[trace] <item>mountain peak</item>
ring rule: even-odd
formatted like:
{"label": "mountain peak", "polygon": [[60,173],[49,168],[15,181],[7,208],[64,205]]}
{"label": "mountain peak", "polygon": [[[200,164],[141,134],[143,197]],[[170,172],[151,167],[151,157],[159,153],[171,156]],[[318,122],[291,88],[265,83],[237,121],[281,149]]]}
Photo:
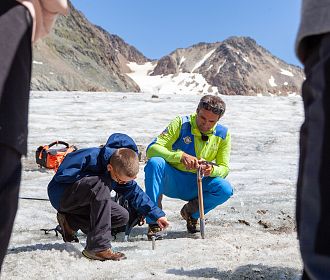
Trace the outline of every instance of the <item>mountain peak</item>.
{"label": "mountain peak", "polygon": [[167,75],[171,74],[176,76],[182,73],[193,73],[200,74],[206,81],[208,85],[204,87],[203,93],[209,92],[230,95],[247,95],[268,94],[281,95],[296,94],[300,92],[300,87],[304,78],[304,74],[301,68],[288,64],[273,55],[267,50],[261,46],[253,39],[249,37],[238,37],[232,36],[221,42],[211,43],[199,43],[185,49],[180,48],[159,60],[153,71],[150,75]]}

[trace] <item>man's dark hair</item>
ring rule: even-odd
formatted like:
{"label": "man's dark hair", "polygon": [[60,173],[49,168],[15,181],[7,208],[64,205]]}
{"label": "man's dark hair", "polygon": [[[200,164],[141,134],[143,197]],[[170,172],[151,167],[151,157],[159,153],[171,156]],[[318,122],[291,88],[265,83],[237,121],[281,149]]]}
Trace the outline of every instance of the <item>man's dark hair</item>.
{"label": "man's dark hair", "polygon": [[138,174],[139,170],[139,161],[138,156],[135,151],[132,150],[128,148],[118,148],[111,157],[109,162],[113,168],[114,168],[117,173],[124,175],[128,177],[134,177]]}
{"label": "man's dark hair", "polygon": [[197,110],[201,109],[205,109],[214,113],[220,116],[220,118],[224,114],[226,109],[226,105],[224,101],[218,96],[214,95],[204,95],[200,100]]}

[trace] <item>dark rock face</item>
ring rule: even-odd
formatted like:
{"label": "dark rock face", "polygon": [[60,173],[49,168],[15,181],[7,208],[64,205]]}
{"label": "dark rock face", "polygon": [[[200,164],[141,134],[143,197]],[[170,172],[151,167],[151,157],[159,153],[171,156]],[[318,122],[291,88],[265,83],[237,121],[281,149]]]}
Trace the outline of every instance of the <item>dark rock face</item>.
{"label": "dark rock face", "polygon": [[[169,55],[159,60],[152,75],[163,75],[183,73],[198,73],[202,75],[211,86],[215,86],[220,94],[231,95],[250,95],[263,94],[286,95],[293,93],[299,93],[301,85],[304,79],[304,73],[300,67],[288,64],[274,56],[268,51],[259,45],[252,39],[248,37],[232,37],[222,42],[212,43],[201,43],[185,49],[179,49],[173,52]],[[176,61],[176,65],[172,64]]]}
{"label": "dark rock face", "polygon": [[165,56],[159,60],[151,75],[165,75],[174,74],[178,72],[178,66],[176,60],[171,56]]}
{"label": "dark rock face", "polygon": [[127,91],[140,92],[139,86],[125,74],[126,60],[143,63],[149,60],[133,47],[128,45],[116,35],[112,35],[100,28],[92,24],[79,12],[70,4],[70,15],[58,18],[51,35],[37,43],[34,47],[34,57],[32,83],[32,90],[63,90],[72,91],[76,90],[85,91]]}
{"label": "dark rock face", "polygon": [[110,34],[108,32],[104,31],[106,35],[109,39],[111,46],[123,56],[127,61],[131,62],[135,62],[138,64],[142,64],[149,61],[151,61],[145,57],[145,56],[134,47],[130,45],[129,45],[122,39],[119,36]]}

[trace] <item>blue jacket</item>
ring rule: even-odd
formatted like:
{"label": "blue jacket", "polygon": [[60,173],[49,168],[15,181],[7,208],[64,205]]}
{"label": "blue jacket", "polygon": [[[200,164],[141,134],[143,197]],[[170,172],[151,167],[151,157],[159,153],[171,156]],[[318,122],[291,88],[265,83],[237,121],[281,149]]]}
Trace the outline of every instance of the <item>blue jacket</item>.
{"label": "blue jacket", "polygon": [[75,182],[80,179],[87,176],[109,176],[111,180],[111,188],[116,192],[124,196],[129,202],[131,207],[137,210],[138,212],[155,220],[165,215],[165,213],[153,203],[149,197],[138,185],[134,180],[131,181],[126,184],[121,185],[114,181],[107,170],[107,166],[112,155],[118,148],[129,148],[138,153],[138,150],[136,145],[132,138],[124,134],[116,133],[111,135],[105,145],[101,148],[90,148],[80,149],[67,155],[59,167],[57,172],[48,185],[48,194],[51,204],[55,209],[59,210],[61,198],[66,188],[70,186]]}

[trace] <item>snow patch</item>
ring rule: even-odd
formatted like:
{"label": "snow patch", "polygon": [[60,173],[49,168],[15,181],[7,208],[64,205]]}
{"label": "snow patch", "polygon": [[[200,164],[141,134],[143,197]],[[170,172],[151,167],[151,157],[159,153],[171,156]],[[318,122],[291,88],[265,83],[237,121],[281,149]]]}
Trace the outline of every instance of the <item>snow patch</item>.
{"label": "snow patch", "polygon": [[300,97],[299,93],[298,95],[297,92],[291,92],[293,93],[289,93],[288,96],[290,97],[294,97],[299,96]]}
{"label": "snow patch", "polygon": [[212,50],[204,56],[204,58],[197,63],[196,63],[191,72],[193,72],[198,68],[212,55],[216,49],[214,49]]}
{"label": "snow patch", "polygon": [[219,65],[217,72],[217,75],[219,73],[221,68],[223,67],[226,62],[226,58],[223,63]]}
{"label": "snow patch", "polygon": [[275,80],[273,76],[271,76],[269,80],[268,79],[270,86],[275,87],[278,85],[275,83]]}
{"label": "snow patch", "polygon": [[294,76],[293,73],[287,70],[285,70],[281,68],[280,70],[281,70],[280,74],[292,77]]}
{"label": "snow patch", "polygon": [[180,68],[181,64],[187,59],[183,56],[182,56],[179,63],[179,66]]}
{"label": "snow patch", "polygon": [[142,92],[152,93],[156,94],[179,93],[204,93],[202,94],[211,93],[218,93],[217,87],[212,87],[204,78],[201,74],[197,73],[180,73],[173,75],[163,75],[151,76],[146,74],[154,70],[155,65],[150,62],[140,65],[134,62],[130,62],[128,65],[132,72],[126,74],[135,81],[139,86]]}

